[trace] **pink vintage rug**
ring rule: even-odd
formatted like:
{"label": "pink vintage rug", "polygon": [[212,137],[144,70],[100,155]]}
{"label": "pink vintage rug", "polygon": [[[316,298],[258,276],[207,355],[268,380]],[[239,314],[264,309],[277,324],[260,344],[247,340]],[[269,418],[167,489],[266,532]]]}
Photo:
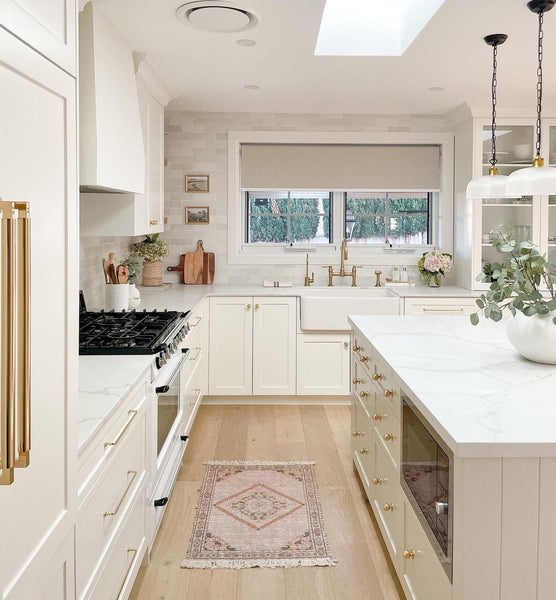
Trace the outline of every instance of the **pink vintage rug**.
{"label": "pink vintage rug", "polygon": [[207,463],[187,557],[181,565],[185,568],[220,568],[323,566],[333,566],[335,562],[329,554],[315,478],[314,462],[258,462],[212,461]]}

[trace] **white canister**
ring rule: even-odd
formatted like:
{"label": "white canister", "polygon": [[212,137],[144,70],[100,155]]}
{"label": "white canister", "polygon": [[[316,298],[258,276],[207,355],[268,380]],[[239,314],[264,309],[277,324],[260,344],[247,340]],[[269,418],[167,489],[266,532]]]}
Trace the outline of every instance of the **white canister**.
{"label": "white canister", "polygon": [[129,283],[123,284],[105,284],[105,310],[111,310],[120,311],[128,309],[129,297]]}
{"label": "white canister", "polygon": [[131,283],[129,285],[129,302],[128,306],[130,310],[133,309],[138,308],[141,302],[140,293],[135,284]]}

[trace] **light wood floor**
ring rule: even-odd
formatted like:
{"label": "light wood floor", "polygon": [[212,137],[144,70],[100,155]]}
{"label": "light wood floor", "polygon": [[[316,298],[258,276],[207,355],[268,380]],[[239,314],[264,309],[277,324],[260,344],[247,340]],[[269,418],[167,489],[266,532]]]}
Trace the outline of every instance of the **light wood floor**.
{"label": "light wood floor", "polygon": [[[202,406],[195,421],[183,464],[151,554],[150,566],[141,568],[131,596],[132,600],[400,600],[405,598],[388,559],[375,521],[353,468],[350,453],[350,407],[277,406]],[[318,485],[331,555],[340,562],[334,567],[309,567],[265,569],[181,569],[180,564],[186,554],[200,487],[204,473],[203,462],[208,460],[315,460]]]}

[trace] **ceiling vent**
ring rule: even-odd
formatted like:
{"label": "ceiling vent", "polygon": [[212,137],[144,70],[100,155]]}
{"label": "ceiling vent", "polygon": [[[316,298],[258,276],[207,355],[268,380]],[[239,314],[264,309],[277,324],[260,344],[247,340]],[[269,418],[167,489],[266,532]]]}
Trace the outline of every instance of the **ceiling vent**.
{"label": "ceiling vent", "polygon": [[254,27],[258,24],[259,20],[253,13],[231,2],[215,0],[209,1],[200,1],[198,0],[181,5],[176,11],[177,17],[182,21],[198,29],[211,32],[220,33],[235,33],[245,31]]}

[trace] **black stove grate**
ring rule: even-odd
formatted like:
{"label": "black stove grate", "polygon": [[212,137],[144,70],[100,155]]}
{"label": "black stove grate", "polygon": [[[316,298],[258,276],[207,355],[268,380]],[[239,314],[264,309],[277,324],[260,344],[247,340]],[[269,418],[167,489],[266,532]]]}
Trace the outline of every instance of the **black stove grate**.
{"label": "black stove grate", "polygon": [[165,311],[139,312],[135,311],[125,312],[80,312],[79,343],[79,354],[84,355],[122,354],[153,354],[160,351],[172,332],[190,312]]}

